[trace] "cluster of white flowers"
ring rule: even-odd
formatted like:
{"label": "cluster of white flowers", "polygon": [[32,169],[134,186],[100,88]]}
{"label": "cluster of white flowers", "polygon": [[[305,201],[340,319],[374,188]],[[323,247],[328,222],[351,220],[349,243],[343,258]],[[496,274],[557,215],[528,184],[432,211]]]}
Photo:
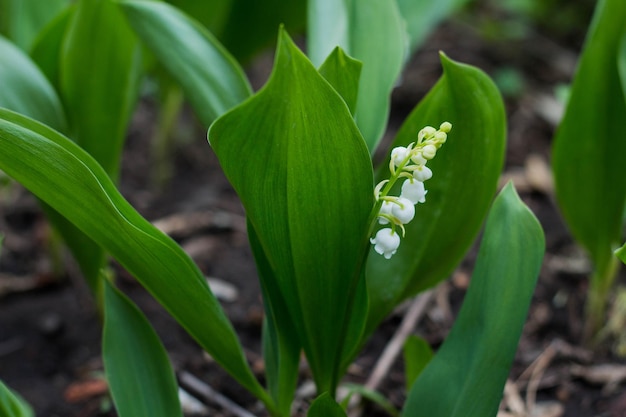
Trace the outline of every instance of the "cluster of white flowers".
{"label": "cluster of white flowers", "polygon": [[[400,237],[395,228],[400,227],[404,236],[405,232],[404,225],[410,222],[415,216],[415,205],[425,202],[427,191],[423,183],[432,177],[432,170],[426,166],[427,162],[435,157],[438,149],[445,143],[452,126],[449,122],[443,122],[438,130],[430,126],[424,127],[418,134],[418,140],[405,147],[397,147],[392,150],[389,166],[391,177],[379,183],[374,190],[376,201],[380,203],[380,209],[377,216],[380,224],[385,225],[390,223],[391,227],[381,228],[371,240],[376,252],[388,259],[397,252],[400,242]],[[399,178],[405,178],[401,188],[401,196],[393,196],[387,195],[395,183]]]}

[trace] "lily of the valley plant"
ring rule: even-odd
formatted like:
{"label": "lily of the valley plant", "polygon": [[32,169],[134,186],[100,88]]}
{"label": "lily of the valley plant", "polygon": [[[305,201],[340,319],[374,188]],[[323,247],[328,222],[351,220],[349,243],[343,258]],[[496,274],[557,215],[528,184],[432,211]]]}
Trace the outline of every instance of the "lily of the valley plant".
{"label": "lily of the valley plant", "polygon": [[[335,395],[344,373],[378,325],[400,303],[445,279],[462,259],[484,223],[485,229],[471,284],[456,323],[442,347],[419,375],[409,375],[407,399],[401,410],[406,417],[495,417],[509,367],[513,359],[543,255],[543,236],[540,226],[509,183],[494,200],[504,157],[505,127],[503,104],[496,87],[482,71],[440,55],[444,73],[399,129],[382,166],[374,171],[371,157],[383,136],[389,112],[389,95],[406,59],[406,45],[417,45],[424,33],[416,30],[441,17],[439,7],[419,11],[407,1],[338,2],[308,1],[308,57],[296,47],[284,29],[280,30],[272,75],[264,87],[253,95],[240,67],[215,38],[191,18],[159,1],[97,1],[122,17],[127,30],[137,34],[185,91],[196,111],[214,110],[207,139],[245,208],[249,238],[260,281],[265,311],[263,331],[264,385],[257,379],[247,362],[235,331],[198,268],[174,241],[158,231],[129,205],[94,156],[59,132],[39,122],[38,109],[21,100],[18,112],[0,108],[0,168],[27,188],[126,268],[228,373],[263,403],[272,417],[289,417],[299,377],[300,359],[303,352],[318,392],[307,413],[312,417],[346,416]],[[181,417],[174,374],[162,344],[141,312],[115,286],[114,280],[99,277],[104,296],[103,360],[111,394],[120,417]],[[87,10],[92,1],[78,1],[78,10]],[[407,364],[425,359],[408,353]],[[47,102],[54,109],[61,104],[58,98]],[[45,77],[38,77],[35,84],[48,85]],[[46,94],[54,98],[54,88],[45,88]]]}

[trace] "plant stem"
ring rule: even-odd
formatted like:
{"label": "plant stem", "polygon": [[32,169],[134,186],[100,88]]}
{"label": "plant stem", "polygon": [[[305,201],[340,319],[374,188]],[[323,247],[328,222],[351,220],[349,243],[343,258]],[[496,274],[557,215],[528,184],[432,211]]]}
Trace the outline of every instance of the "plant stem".
{"label": "plant stem", "polygon": [[597,267],[590,279],[590,286],[586,305],[585,320],[585,324],[583,332],[583,338],[586,344],[592,345],[597,343],[596,337],[605,322],[607,301],[608,301],[609,292],[611,288],[619,270],[620,262],[615,256],[609,256],[607,260]]}

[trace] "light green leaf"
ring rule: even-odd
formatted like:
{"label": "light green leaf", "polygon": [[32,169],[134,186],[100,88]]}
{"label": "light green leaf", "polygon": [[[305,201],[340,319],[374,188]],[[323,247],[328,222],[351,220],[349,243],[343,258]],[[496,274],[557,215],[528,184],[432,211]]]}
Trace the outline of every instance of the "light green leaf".
{"label": "light green leaf", "polygon": [[223,46],[204,28],[199,24],[168,4],[157,1],[121,1],[119,3],[133,28],[172,76],[181,86],[203,124],[208,126],[218,117],[250,96],[252,90],[242,69]]}
{"label": "light green leaf", "polygon": [[8,417],[36,417],[32,409],[19,395],[15,393],[0,380],[0,415]]}
{"label": "light green leaf", "polygon": [[403,354],[405,365],[405,370],[406,390],[409,391],[414,382],[434,356],[433,352],[429,344],[422,338],[410,334],[405,343],[403,349]]}
{"label": "light green leaf", "polygon": [[[416,206],[416,218],[406,226],[406,234],[396,254],[388,260],[371,250],[367,264],[367,277],[370,299],[370,316],[368,320],[368,333],[372,332],[383,318],[401,301],[445,279],[459,263],[477,235],[491,203],[503,165],[506,134],[504,107],[497,88],[486,74],[476,68],[455,62],[442,55],[443,75],[430,92],[408,117],[390,147],[405,146],[417,140],[417,132],[427,125],[438,127],[441,122],[448,121],[454,125],[447,141],[429,165],[435,175],[425,183],[428,191],[425,204]],[[378,182],[389,177],[388,158],[376,175]],[[400,195],[399,186],[391,195]]]}
{"label": "light green leaf", "polygon": [[426,1],[404,0],[397,0],[398,5],[401,15],[406,22],[406,27],[409,38],[410,50],[413,51],[417,49],[426,38],[436,27],[440,22],[456,9],[468,2],[468,0],[448,0]]}
{"label": "light green leaf", "polygon": [[64,40],[61,59],[60,80],[62,97],[70,117],[70,123],[73,128],[72,138],[95,159],[115,181],[118,176],[120,156],[126,133],[127,126],[139,92],[140,58],[140,50],[138,42],[116,6],[110,0],[80,0],[69,24]]}
{"label": "light green leaf", "polygon": [[327,391],[314,400],[309,409],[307,413],[307,417],[346,417],[346,413],[341,407],[333,398]]}
{"label": "light green leaf", "polygon": [[310,0],[308,6],[308,35],[307,40],[308,54],[316,65],[321,64],[326,57],[336,46],[340,46],[348,54],[363,63],[363,68],[361,73],[357,103],[356,120],[370,151],[374,151],[384,132],[388,118],[390,93],[400,73],[407,51],[405,27],[395,1],[381,0],[360,1],[356,0]]}
{"label": "light green leaf", "polygon": [[458,317],[449,335],[435,356],[413,384],[402,414],[408,417],[488,417],[496,415],[507,376],[514,357],[542,261],[545,243],[541,227],[535,217],[519,198],[510,183],[503,190],[495,201],[489,215],[470,286]]}
{"label": "light green leaf", "polygon": [[65,116],[61,102],[56,92],[42,73],[28,56],[6,39],[0,36],[0,86],[0,106],[23,114],[38,120],[61,132],[67,129]]}
{"label": "light green leaf", "polygon": [[0,26],[4,33],[20,48],[25,51],[29,51],[33,41],[41,29],[65,7],[68,5],[68,0],[0,0]]}
{"label": "light green leaf", "polygon": [[332,52],[327,58],[319,69],[320,74],[332,85],[345,101],[354,116],[357,102],[360,75],[362,66],[361,62],[352,58],[345,54],[341,48],[337,47]]}
{"label": "light green leaf", "polygon": [[615,252],[616,255],[622,262],[626,264],[626,244],[625,244]]}
{"label": "light green leaf", "polygon": [[[573,84],[565,115],[556,135],[553,150],[553,165],[557,199],[563,215],[573,235],[588,251],[598,271],[597,276],[601,276],[611,263],[613,249],[621,243],[624,206],[626,201],[626,177],[624,173],[624,162],[626,158],[626,134],[620,121],[626,117],[626,99],[618,68],[624,68],[624,58],[619,59],[620,43],[626,32],[626,3],[621,0],[605,0],[598,3],[596,11]],[[604,282],[600,286],[609,286],[611,282]]]}
{"label": "light green leaf", "polygon": [[249,100],[218,119],[210,128],[208,136],[225,173],[241,199],[267,263],[273,270],[271,283],[285,302],[312,370],[319,392],[333,391],[336,385],[353,302],[362,275],[359,267],[368,247],[367,236],[368,220],[373,204],[371,161],[364,143],[344,101],[297,48],[285,32],[281,31],[273,74],[265,87]]}
{"label": "light green leaf", "polygon": [[45,126],[15,113],[0,109],[0,168],[72,222],[85,234],[111,253],[171,314],[205,350],[247,389],[271,407],[271,402],[250,370],[235,332],[198,268],[174,241],[164,235],[138,214],[120,194],[105,172],[92,157],[71,141]]}
{"label": "light green leaf", "polygon": [[124,295],[105,279],[105,316],[103,334],[103,358],[107,380],[119,417],[170,417],[183,416],[178,396],[178,386],[167,353],[158,336],[142,312]]}

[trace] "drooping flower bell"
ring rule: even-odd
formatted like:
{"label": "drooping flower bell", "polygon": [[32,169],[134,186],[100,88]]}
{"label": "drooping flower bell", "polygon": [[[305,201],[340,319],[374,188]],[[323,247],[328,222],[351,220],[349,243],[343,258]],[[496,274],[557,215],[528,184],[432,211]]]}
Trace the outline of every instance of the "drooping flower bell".
{"label": "drooping flower bell", "polygon": [[[404,225],[409,223],[415,216],[415,204],[424,203],[427,191],[423,183],[433,177],[432,170],[426,166],[429,160],[433,159],[447,138],[447,134],[451,131],[452,125],[448,122],[443,122],[437,130],[429,125],[418,131],[417,140],[406,147],[401,146],[393,148],[391,152],[389,166],[391,177],[379,183],[374,190],[378,210],[376,214],[380,224],[391,224],[391,228],[384,228],[378,231],[375,237],[370,239],[375,251],[388,259],[397,252],[400,242],[400,236],[396,231],[396,227],[401,228],[404,237],[405,230]],[[400,177],[405,178],[401,188],[401,193],[399,197],[387,195]]]}
{"label": "drooping flower bell", "polygon": [[391,259],[391,256],[395,254],[400,243],[400,237],[393,229],[389,228],[384,228],[379,230],[376,234],[375,238],[371,238],[370,242],[375,245],[374,250],[378,253],[382,255],[387,259]]}

